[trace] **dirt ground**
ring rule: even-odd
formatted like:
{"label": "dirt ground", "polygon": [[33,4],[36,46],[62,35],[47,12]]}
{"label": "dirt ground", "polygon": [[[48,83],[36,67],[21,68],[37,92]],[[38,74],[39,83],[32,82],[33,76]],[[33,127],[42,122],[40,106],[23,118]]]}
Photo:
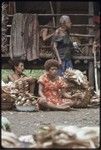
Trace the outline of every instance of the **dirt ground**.
{"label": "dirt ground", "polygon": [[11,123],[11,127],[12,131],[13,132],[18,136],[22,135],[33,134],[39,130],[37,129],[43,125],[41,124],[46,124],[50,123],[54,125],[75,125],[80,127],[87,126],[99,126],[100,124],[100,112],[99,108],[91,108],[87,109],[78,109],[74,111],[68,111],[70,112],[62,111],[50,111],[30,112],[26,112],[8,111],[2,111],[2,114],[5,118],[6,116]]}

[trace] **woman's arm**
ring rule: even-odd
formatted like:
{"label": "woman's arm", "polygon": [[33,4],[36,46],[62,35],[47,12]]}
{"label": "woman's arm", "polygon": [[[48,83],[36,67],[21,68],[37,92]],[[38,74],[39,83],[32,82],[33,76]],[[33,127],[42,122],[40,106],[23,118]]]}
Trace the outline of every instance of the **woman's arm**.
{"label": "woman's arm", "polygon": [[63,88],[62,91],[62,95],[66,98],[71,99],[73,97],[71,95],[66,92],[65,88]]}
{"label": "woman's arm", "polygon": [[57,43],[55,41],[53,44],[53,49],[55,53],[57,58],[60,65],[62,64],[62,62],[57,49]]}
{"label": "woman's arm", "polygon": [[62,89],[62,95],[66,98],[72,99],[72,100],[76,98],[82,98],[83,96],[83,94],[81,93],[76,93],[72,95],[72,96],[65,91],[65,89]]}
{"label": "woman's arm", "polygon": [[12,76],[14,75],[8,75],[8,81],[14,82],[15,80],[16,79]]}
{"label": "woman's arm", "polygon": [[45,100],[46,98],[43,93],[43,86],[40,82],[39,85],[39,91],[38,92],[40,97],[44,98]]}
{"label": "woman's arm", "polygon": [[44,29],[43,30],[42,35],[43,41],[45,41],[51,37],[52,37],[52,36],[54,33],[48,35],[48,29],[46,28]]}
{"label": "woman's arm", "polygon": [[36,79],[30,76],[29,77],[26,76],[21,78],[23,81],[28,81],[29,83],[33,83],[37,80]]}

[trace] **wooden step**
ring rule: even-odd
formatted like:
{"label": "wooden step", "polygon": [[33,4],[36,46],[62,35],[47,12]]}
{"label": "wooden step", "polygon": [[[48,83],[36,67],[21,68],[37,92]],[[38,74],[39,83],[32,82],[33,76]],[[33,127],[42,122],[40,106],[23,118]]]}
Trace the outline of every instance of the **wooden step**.
{"label": "wooden step", "polygon": [[[94,57],[92,56],[73,56],[73,59],[76,60],[94,60]],[[10,57],[9,54],[2,54],[2,57]]]}
{"label": "wooden step", "polygon": [[[42,46],[38,48],[45,49],[49,49],[53,47],[51,46]],[[92,44],[80,44],[79,47],[90,46],[94,45]],[[11,44],[7,44],[8,48],[10,45]]]}

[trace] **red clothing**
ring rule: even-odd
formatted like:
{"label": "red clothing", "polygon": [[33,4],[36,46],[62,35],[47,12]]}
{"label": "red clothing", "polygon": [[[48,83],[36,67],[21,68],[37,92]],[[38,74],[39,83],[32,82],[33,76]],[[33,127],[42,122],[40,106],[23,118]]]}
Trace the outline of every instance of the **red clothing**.
{"label": "red clothing", "polygon": [[54,104],[59,105],[63,103],[64,99],[61,98],[62,95],[61,90],[63,88],[67,86],[65,82],[63,81],[62,77],[58,77],[58,80],[57,80],[53,82],[48,78],[47,73],[41,76],[40,77],[38,81],[40,83],[43,85],[43,93],[47,100],[47,102]]}

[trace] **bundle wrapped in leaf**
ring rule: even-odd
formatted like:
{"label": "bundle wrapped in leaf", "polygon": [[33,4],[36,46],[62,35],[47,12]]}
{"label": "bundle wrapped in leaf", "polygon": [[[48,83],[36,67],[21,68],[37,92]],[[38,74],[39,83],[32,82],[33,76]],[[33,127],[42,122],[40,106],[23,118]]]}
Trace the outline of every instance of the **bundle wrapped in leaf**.
{"label": "bundle wrapped in leaf", "polygon": [[2,134],[1,139],[1,144],[3,148],[33,148],[34,146],[32,143],[28,142],[21,142],[18,138],[14,133],[2,130],[1,129],[2,133],[1,136]]}
{"label": "bundle wrapped in leaf", "polygon": [[87,106],[90,102],[91,97],[92,99],[93,93],[93,88],[90,86],[88,81],[86,75],[83,74],[80,70],[72,69],[67,69],[64,74],[64,76],[63,76],[65,81],[66,81],[68,87],[67,88],[67,92],[69,92],[72,97],[72,98],[73,101],[77,101],[77,104],[76,102],[74,107],[87,107]]}
{"label": "bundle wrapped in leaf", "polygon": [[70,149],[75,148],[79,149],[84,148],[86,149],[91,148],[99,148],[100,132],[100,128],[98,127],[82,127],[82,128],[75,126],[54,126],[50,124],[51,125],[44,125],[41,127],[40,128],[38,132],[37,132],[33,135],[27,135],[21,136],[18,138],[14,133],[5,131],[2,128],[2,132],[1,141],[2,147],[7,148],[27,148],[53,148],[51,149],[58,148],[66,148]]}
{"label": "bundle wrapped in leaf", "polygon": [[36,147],[39,148],[98,148],[99,146],[99,127],[85,127],[81,128],[74,126],[59,126],[45,125],[47,126],[43,126],[35,136],[36,144],[37,142]]}

